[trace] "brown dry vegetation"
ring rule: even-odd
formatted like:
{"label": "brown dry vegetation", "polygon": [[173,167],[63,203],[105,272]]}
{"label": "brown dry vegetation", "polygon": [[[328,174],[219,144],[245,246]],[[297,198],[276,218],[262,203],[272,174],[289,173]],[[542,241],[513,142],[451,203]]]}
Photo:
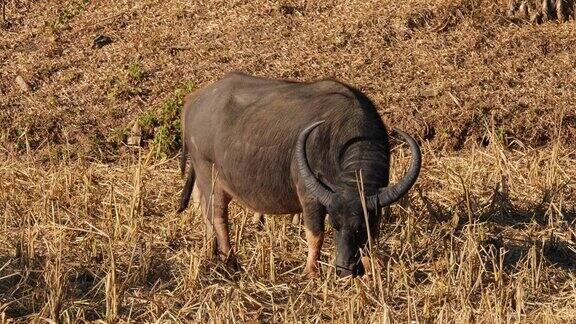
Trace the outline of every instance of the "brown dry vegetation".
{"label": "brown dry vegetation", "polygon": [[[0,30],[0,297],[0,320],[15,318],[20,321],[48,318],[60,321],[96,320],[115,321],[242,321],[307,322],[311,321],[432,322],[573,322],[576,318],[576,107],[576,23],[551,21],[536,25],[507,17],[508,1],[459,0],[383,2],[377,1],[138,1],[61,1],[35,2],[6,0],[6,19]],[[202,221],[196,209],[178,217],[174,212],[181,183],[175,160],[174,145],[157,155],[158,135],[165,128],[169,144],[178,144],[173,122],[183,93],[214,80],[231,70],[243,70],[257,75],[307,80],[333,76],[357,86],[375,100],[386,124],[405,129],[421,140],[425,160],[419,181],[406,199],[391,208],[376,248],[374,271],[368,279],[337,280],[329,264],[335,253],[330,239],[325,243],[322,279],[310,280],[300,276],[306,252],[302,229],[284,217],[268,217],[263,230],[251,225],[249,212],[236,205],[232,207],[232,238],[244,271],[230,275],[225,268],[203,259]],[[137,121],[143,126],[144,148],[126,146],[130,128]],[[395,148],[393,182],[400,177],[410,158]],[[14,81],[18,74],[28,82],[31,91],[23,93]],[[101,47],[93,46],[96,36],[107,35],[113,42]]]}

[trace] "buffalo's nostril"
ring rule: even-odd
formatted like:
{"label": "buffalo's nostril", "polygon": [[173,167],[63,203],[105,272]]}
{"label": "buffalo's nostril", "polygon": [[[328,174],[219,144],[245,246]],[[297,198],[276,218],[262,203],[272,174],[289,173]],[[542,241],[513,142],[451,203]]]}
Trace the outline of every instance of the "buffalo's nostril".
{"label": "buffalo's nostril", "polygon": [[337,276],[341,278],[342,278],[346,277],[351,276],[354,274],[351,268],[350,269],[346,268],[337,267],[336,272]]}
{"label": "buffalo's nostril", "polygon": [[365,274],[365,270],[363,266],[361,265],[363,264],[359,264],[356,268],[355,270],[355,274],[358,276],[363,276]]}

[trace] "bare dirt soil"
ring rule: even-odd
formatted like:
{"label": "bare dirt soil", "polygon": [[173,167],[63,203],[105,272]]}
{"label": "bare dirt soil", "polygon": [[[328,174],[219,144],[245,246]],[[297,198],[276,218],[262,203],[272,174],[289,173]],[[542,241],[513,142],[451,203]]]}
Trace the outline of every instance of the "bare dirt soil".
{"label": "bare dirt soil", "polygon": [[[295,322],[324,321],[351,322],[570,322],[576,320],[576,93],[576,24],[568,7],[566,19],[544,19],[531,24],[529,16],[510,15],[508,1],[464,0],[348,1],[46,1],[4,0],[6,18],[0,25],[0,319],[26,322],[41,318],[62,321],[234,321]],[[330,265],[335,253],[330,238],[325,244],[321,278],[313,280],[301,276],[306,250],[302,227],[283,217],[268,217],[262,230],[250,222],[251,213],[236,204],[231,210],[233,242],[244,271],[235,274],[203,258],[203,229],[199,212],[193,208],[181,216],[174,213],[182,183],[176,161],[179,145],[177,118],[183,95],[236,69],[261,76],[310,81],[331,76],[360,88],[376,103],[386,124],[412,133],[422,145],[424,161],[420,179],[407,198],[394,206],[383,224],[374,259],[376,266],[368,279],[337,279]],[[393,182],[401,176],[411,158],[398,146],[394,151]],[[142,133],[142,147],[127,146],[135,123]]]}

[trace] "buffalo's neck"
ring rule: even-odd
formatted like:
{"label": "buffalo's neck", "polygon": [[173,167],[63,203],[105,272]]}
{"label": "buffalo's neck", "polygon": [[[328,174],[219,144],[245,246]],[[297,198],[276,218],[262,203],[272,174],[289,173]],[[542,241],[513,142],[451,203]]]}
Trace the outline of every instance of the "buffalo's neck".
{"label": "buffalo's neck", "polygon": [[380,187],[384,187],[388,185],[389,171],[389,152],[387,144],[385,141],[372,138],[359,137],[352,140],[343,147],[338,158],[338,163],[341,171],[338,178],[338,182],[341,186],[357,188],[359,182],[363,184],[364,190],[368,193],[375,191]]}

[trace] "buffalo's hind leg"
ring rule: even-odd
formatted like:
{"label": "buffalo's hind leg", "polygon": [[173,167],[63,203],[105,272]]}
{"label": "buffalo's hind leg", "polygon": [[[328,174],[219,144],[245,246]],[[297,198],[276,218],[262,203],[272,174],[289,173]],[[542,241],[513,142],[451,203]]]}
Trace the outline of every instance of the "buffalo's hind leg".
{"label": "buffalo's hind leg", "polygon": [[258,212],[254,212],[254,215],[252,219],[252,222],[260,228],[260,229],[263,228],[265,220],[264,215],[264,214]]}
{"label": "buffalo's hind leg", "polygon": [[[201,194],[202,209],[206,230],[206,235],[209,244],[211,244],[209,253],[211,257],[218,255],[219,259],[238,271],[239,266],[232,250],[229,237],[228,218],[228,208],[231,198],[221,187],[216,184],[213,191],[208,189],[208,191],[204,190],[206,186],[200,184],[199,187]],[[212,194],[203,194],[207,192]]]}
{"label": "buffalo's hind leg", "polygon": [[198,196],[203,219],[205,226],[204,244],[207,259],[213,259],[216,257],[218,249],[216,237],[214,231],[214,227],[211,221],[208,216],[208,212],[207,208],[210,203],[211,198],[198,190]]}
{"label": "buffalo's hind leg", "polygon": [[201,205],[201,199],[202,199],[197,183],[195,183],[192,192],[192,200],[197,209],[199,205],[200,207]]}

